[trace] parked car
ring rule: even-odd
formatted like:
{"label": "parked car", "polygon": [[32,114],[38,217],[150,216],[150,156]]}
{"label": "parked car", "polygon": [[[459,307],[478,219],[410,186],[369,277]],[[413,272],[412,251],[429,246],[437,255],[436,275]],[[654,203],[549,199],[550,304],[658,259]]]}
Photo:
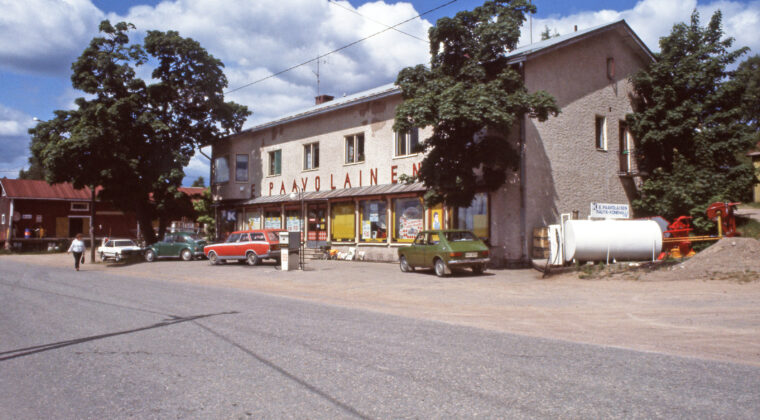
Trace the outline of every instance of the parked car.
{"label": "parked car", "polygon": [[153,244],[147,247],[144,254],[146,261],[152,262],[159,258],[180,258],[185,261],[189,261],[195,258],[199,258],[204,256],[203,249],[207,242],[197,234],[193,232],[174,232],[165,234],[164,240]]}
{"label": "parked car", "polygon": [[205,246],[204,252],[211,264],[217,264],[222,261],[236,260],[237,261],[244,261],[251,265],[257,265],[264,259],[274,259],[279,265],[280,255],[279,231],[265,229],[263,230],[249,230],[232,232],[228,237],[225,242]]}
{"label": "parked car", "polygon": [[470,231],[462,230],[431,230],[419,232],[411,246],[398,248],[400,268],[402,272],[410,272],[417,268],[433,268],[436,274],[441,277],[450,274],[452,268],[470,268],[476,274],[480,274],[485,270],[489,260],[489,251],[487,246]]}
{"label": "parked car", "polygon": [[112,238],[110,239],[104,239],[102,245],[96,249],[96,253],[100,256],[101,261],[105,261],[112,258],[116,263],[128,258],[143,255],[144,249],[130,239],[122,239]]}

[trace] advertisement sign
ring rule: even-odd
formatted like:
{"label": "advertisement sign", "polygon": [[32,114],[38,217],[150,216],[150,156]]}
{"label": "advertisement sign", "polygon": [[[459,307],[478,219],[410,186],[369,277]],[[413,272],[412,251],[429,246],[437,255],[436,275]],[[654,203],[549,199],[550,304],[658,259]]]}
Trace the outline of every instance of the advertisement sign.
{"label": "advertisement sign", "polygon": [[629,205],[625,204],[593,203],[590,204],[590,217],[595,218],[602,218],[625,219],[630,218],[630,212]]}

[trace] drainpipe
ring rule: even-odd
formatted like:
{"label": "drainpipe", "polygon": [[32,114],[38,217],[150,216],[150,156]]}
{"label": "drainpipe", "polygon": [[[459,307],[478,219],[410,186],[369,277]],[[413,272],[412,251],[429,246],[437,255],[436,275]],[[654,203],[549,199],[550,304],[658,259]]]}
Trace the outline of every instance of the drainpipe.
{"label": "drainpipe", "polygon": [[90,207],[91,211],[89,225],[91,245],[91,255],[90,260],[93,264],[95,261],[95,254],[96,254],[95,250],[96,246],[95,241],[94,224],[95,214],[96,214],[95,207],[95,187],[94,184],[91,188],[91,203]]}
{"label": "drainpipe", "polygon": [[5,243],[5,249],[10,251],[11,247],[11,242],[13,229],[12,228],[13,223],[14,205],[14,199],[11,199],[10,204],[9,224],[8,227]]}
{"label": "drainpipe", "polygon": [[[526,199],[525,195],[526,185],[525,145],[526,127],[526,120],[527,116],[523,115],[520,121],[520,131],[518,143],[520,156],[520,177],[519,192],[520,214],[520,233],[521,253],[520,260],[524,265],[529,263],[526,238]],[[524,61],[519,68],[521,77],[524,85],[525,82]]]}

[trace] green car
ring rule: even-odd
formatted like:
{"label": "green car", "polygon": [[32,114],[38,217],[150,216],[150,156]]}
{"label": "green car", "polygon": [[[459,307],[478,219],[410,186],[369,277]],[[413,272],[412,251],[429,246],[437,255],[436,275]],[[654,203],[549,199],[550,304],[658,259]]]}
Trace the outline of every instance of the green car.
{"label": "green car", "polygon": [[165,234],[164,240],[148,246],[144,254],[146,261],[152,262],[159,258],[180,258],[185,261],[189,261],[195,258],[199,258],[204,256],[203,249],[207,242],[197,234],[192,232],[174,232]]}
{"label": "green car", "polygon": [[470,268],[476,274],[482,274],[489,261],[489,248],[470,231],[462,230],[432,230],[430,231],[421,231],[416,237],[412,245],[398,249],[400,268],[402,272],[410,272],[417,268],[433,268],[436,274],[441,277],[450,274],[452,268]]}

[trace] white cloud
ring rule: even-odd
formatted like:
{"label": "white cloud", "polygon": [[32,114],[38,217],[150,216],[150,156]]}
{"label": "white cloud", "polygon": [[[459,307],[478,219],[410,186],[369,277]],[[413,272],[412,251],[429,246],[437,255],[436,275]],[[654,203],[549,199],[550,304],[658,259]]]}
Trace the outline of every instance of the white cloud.
{"label": "white cloud", "polygon": [[104,14],[88,0],[0,0],[0,34],[0,68],[21,72],[52,74],[68,72],[70,65],[82,51],[97,30],[99,21],[103,18]]}
{"label": "white cloud", "polygon": [[[572,33],[576,24],[580,30],[624,19],[652,51],[659,51],[659,38],[669,34],[674,24],[682,22],[689,22],[691,13],[695,8],[699,11],[702,27],[707,24],[715,10],[720,9],[723,15],[723,27],[725,35],[736,38],[735,47],[749,46],[756,53],[760,52],[760,39],[757,35],[757,29],[760,22],[760,1],[745,2],[731,1],[723,1],[703,2],[698,4],[696,0],[689,0],[674,2],[665,2],[658,0],[641,0],[631,9],[619,11],[613,10],[606,10],[583,12],[567,16],[554,16],[547,18],[533,20],[533,42],[540,40],[540,34],[547,25],[554,33],[555,28],[560,34]],[[520,45],[528,43],[529,31],[524,30]]]}
{"label": "white cloud", "polygon": [[29,140],[28,129],[35,125],[36,123],[31,116],[19,111],[0,104],[0,148],[3,152],[0,155],[0,176],[6,176],[15,177],[17,171],[23,167],[27,166],[27,161],[29,154]]}

